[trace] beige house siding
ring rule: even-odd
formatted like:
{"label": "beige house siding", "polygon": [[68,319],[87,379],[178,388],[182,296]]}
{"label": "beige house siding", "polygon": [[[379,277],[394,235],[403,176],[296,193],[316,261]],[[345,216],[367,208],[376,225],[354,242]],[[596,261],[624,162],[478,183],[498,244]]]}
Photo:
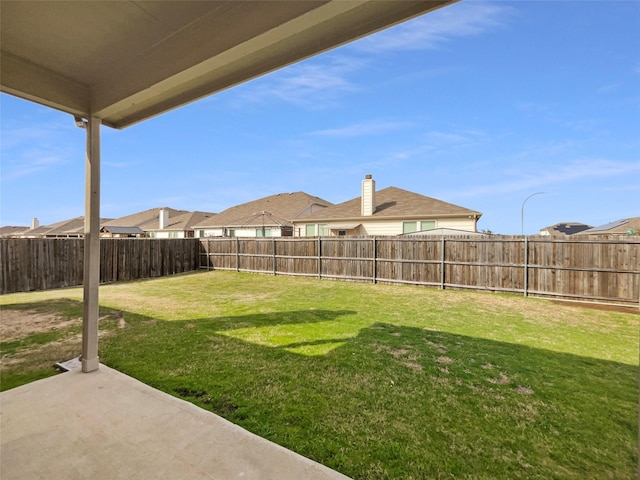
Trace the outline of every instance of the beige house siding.
{"label": "beige house siding", "polygon": [[[229,227],[225,229],[221,228],[200,228],[195,230],[195,236],[200,238],[207,237],[216,237],[229,236],[249,238],[254,238],[258,237],[257,229],[258,231],[262,227],[251,226],[253,227],[237,228]],[[282,237],[282,230],[279,228],[265,226],[266,237]],[[234,235],[230,235],[230,231],[233,231]]]}
{"label": "beige house siding", "polygon": [[[461,230],[472,232],[476,232],[476,219],[472,218],[412,219],[405,219],[365,220],[361,219],[347,220],[343,222],[328,222],[329,227],[336,224],[357,225],[356,228],[345,230],[347,235],[385,236],[388,235],[399,235],[404,233],[404,226],[405,222],[416,222],[416,231],[427,230],[431,225],[433,229],[442,228]],[[313,236],[319,236],[319,226],[328,224],[295,223],[294,236],[298,236],[302,237],[307,236],[307,225],[313,225]],[[329,229],[327,236],[338,236],[338,229]]]}
{"label": "beige house siding", "polygon": [[447,218],[445,219],[441,219],[437,221],[436,228],[444,228],[462,230],[474,232],[477,230],[477,218]]}
{"label": "beige house siding", "polygon": [[173,232],[164,230],[166,231],[160,231],[152,232],[151,237],[154,238],[186,238],[185,233],[184,231],[177,231]]}

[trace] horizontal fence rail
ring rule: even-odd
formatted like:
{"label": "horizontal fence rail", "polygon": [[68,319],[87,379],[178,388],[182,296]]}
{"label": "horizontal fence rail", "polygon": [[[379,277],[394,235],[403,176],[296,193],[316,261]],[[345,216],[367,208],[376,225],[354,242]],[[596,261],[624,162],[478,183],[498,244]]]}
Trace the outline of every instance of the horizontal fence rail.
{"label": "horizontal fence rail", "polygon": [[[2,294],[78,286],[83,284],[84,240],[75,238],[35,238],[33,239],[0,239],[0,261]],[[197,270],[200,245],[198,241],[193,239],[165,239],[101,238],[100,243],[100,282],[106,283],[157,277]]]}
{"label": "horizontal fence rail", "polygon": [[514,236],[510,237],[456,237],[341,237],[248,239],[239,237],[201,239],[200,268],[300,276],[379,283],[425,285],[434,287],[508,292],[546,297],[638,305],[640,294],[640,239],[631,237],[622,239],[564,238]]}

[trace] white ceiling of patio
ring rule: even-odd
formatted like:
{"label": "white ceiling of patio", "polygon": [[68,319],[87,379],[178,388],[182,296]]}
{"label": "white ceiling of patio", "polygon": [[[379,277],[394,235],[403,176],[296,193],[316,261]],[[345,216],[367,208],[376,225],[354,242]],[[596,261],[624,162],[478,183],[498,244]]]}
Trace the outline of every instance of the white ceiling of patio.
{"label": "white ceiling of patio", "polygon": [[333,0],[269,1],[33,1],[2,1],[0,8],[0,52],[1,66],[0,87],[2,91],[79,116],[100,118],[103,124],[116,128],[122,128],[376,31],[451,3],[456,0],[412,1]]}

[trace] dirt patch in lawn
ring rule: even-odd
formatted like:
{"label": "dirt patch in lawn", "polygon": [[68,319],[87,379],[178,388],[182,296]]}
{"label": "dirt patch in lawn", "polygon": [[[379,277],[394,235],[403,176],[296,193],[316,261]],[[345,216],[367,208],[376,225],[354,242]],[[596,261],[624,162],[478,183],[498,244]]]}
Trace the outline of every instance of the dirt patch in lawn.
{"label": "dirt patch in lawn", "polygon": [[3,309],[1,313],[1,338],[2,342],[9,342],[21,339],[36,333],[45,333],[56,330],[65,329],[74,326],[79,326],[83,323],[81,318],[68,319],[55,314],[38,312],[26,310],[11,310]]}
{"label": "dirt patch in lawn", "polygon": [[[66,361],[81,354],[82,338],[82,317],[72,318],[53,313],[47,313],[30,310],[15,310],[3,308],[1,312],[0,340],[7,346],[0,353],[0,371],[4,372],[17,368],[24,371],[51,368],[56,362]],[[100,320],[108,318],[117,320],[117,328],[123,328],[127,327],[121,311],[100,318]],[[50,340],[43,342],[34,340],[34,335],[51,333],[55,332]],[[109,334],[109,330],[101,329],[98,336]]]}

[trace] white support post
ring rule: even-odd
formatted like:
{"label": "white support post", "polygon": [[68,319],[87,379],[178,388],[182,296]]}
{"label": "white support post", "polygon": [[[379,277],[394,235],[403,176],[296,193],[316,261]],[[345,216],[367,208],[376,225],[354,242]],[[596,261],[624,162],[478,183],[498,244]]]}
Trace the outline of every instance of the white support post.
{"label": "white support post", "polygon": [[99,118],[91,117],[86,124],[86,157],[84,238],[84,268],[83,291],[84,298],[82,344],[82,355],[81,360],[83,372],[91,372],[99,368],[98,348],[99,283],[100,279],[100,245],[99,241],[100,215],[100,130],[101,122]]}

